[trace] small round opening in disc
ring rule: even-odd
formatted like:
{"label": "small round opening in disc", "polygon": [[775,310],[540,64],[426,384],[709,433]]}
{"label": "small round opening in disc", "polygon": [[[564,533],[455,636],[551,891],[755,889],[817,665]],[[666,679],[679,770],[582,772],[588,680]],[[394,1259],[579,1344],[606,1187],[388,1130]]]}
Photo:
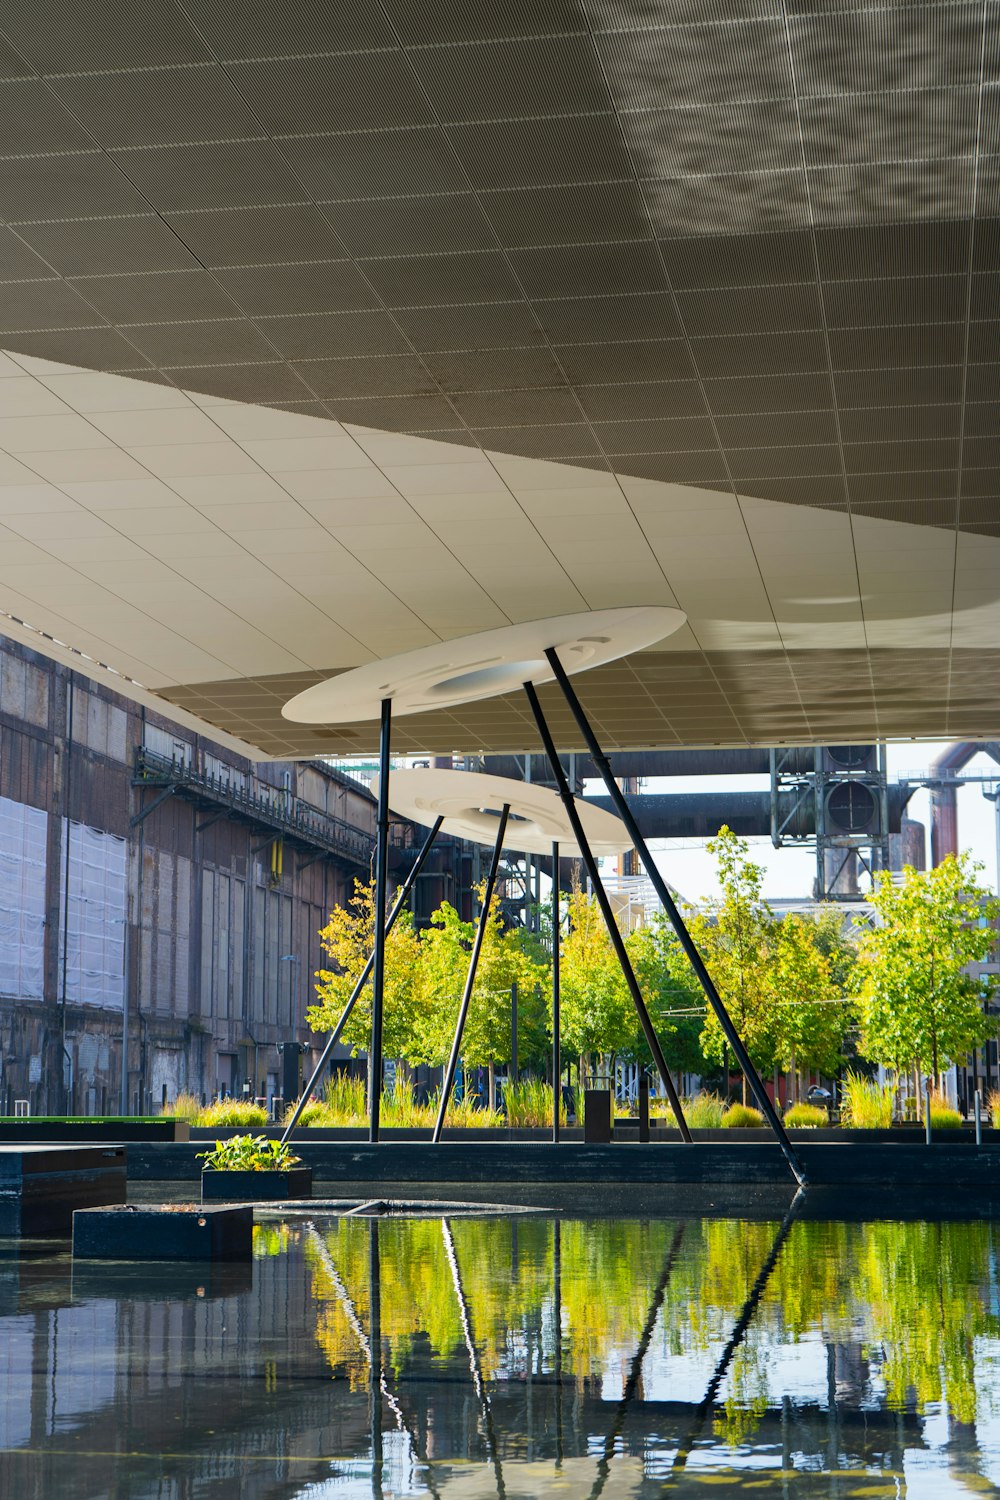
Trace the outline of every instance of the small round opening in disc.
{"label": "small round opening in disc", "polygon": [[493,696],[519,688],[526,680],[534,680],[537,675],[551,676],[551,668],[543,658],[512,662],[496,663],[442,680],[427,689],[428,696],[452,697],[460,693],[466,701],[481,697]]}

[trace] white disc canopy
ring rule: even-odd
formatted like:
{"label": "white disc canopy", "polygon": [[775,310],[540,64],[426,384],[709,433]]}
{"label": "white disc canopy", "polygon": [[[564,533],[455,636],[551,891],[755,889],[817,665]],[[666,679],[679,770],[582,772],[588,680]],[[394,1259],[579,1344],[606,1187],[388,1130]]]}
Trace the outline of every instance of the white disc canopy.
{"label": "white disc canopy", "polygon": [[291,699],[282,709],[283,717],[300,723],[335,724],[379,718],[382,701],[391,700],[393,716],[452,707],[510,692],[528,681],[538,685],[554,678],[544,651],[554,647],[568,675],[610,662],[656,643],[676,631],[687,620],[682,610],[661,606],[635,606],[571,614],[508,626],[428,646],[353,669],[315,685]]}
{"label": "white disc canopy", "polygon": [[[555,841],[570,858],[579,851],[567,814],[556,792],[540,785],[481,773],[431,769],[394,770],[389,779],[389,803],[395,814],[427,827],[443,817],[442,833],[491,846],[495,843],[503,805],[511,809],[502,847],[530,854],[549,854]],[[633,847],[622,820],[610,813],[585,802],[576,801],[585,834],[595,857],[614,856]],[[377,797],[378,780],[371,787]]]}

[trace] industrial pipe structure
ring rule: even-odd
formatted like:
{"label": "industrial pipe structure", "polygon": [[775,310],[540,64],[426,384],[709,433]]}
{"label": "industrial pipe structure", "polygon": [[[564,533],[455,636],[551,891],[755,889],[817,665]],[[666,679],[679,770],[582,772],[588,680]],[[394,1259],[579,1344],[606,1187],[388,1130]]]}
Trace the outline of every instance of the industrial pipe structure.
{"label": "industrial pipe structure", "polygon": [[[770,775],[770,750],[766,749],[725,749],[615,752],[615,767],[617,776],[643,778],[718,775]],[[487,755],[483,765],[488,773],[524,780],[526,756]],[[789,750],[784,763],[788,770],[807,774],[814,769],[815,753],[812,748]],[[580,779],[599,779],[600,774],[591,756],[585,752],[573,756],[575,772]],[[530,781],[551,782],[551,774],[544,756],[532,755],[530,759]],[[571,758],[564,754],[560,758],[565,762]]]}
{"label": "industrial pipe structure", "polygon": [[[727,792],[690,793],[643,793],[626,799],[645,838],[715,837],[723,823],[741,836],[767,836],[771,830],[772,805],[770,792]],[[779,819],[790,836],[806,836],[816,832],[814,798],[797,798],[793,793],[780,793],[778,803]],[[903,810],[913,791],[912,787],[894,786],[888,789],[889,833],[901,832]],[[594,797],[583,800],[608,811],[615,811],[611,797]],[[615,768],[617,774],[619,759],[616,755]]]}

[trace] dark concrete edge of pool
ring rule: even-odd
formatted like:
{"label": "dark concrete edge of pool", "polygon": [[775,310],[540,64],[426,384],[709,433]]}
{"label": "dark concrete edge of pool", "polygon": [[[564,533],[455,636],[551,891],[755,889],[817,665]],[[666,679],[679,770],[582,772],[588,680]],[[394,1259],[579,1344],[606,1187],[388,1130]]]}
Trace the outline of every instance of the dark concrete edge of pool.
{"label": "dark concrete edge of pool", "polygon": [[[359,1189],[366,1197],[387,1196],[388,1184],[408,1184],[410,1197],[417,1185],[447,1186],[451,1196],[465,1198],[473,1184],[495,1195],[498,1183],[517,1184],[516,1200],[526,1188],[560,1188],[572,1184],[603,1192],[617,1185],[787,1188],[793,1184],[789,1168],[774,1142],[680,1145],[549,1143],[318,1143],[296,1142],[296,1150],[313,1172],[315,1190],[341,1195]],[[1000,1146],[938,1141],[931,1143],[820,1143],[796,1146],[811,1184],[818,1187],[945,1190],[1000,1191]],[[129,1182],[199,1181],[201,1174],[198,1143],[134,1142],[127,1146]]]}
{"label": "dark concrete edge of pool", "polygon": [[[490,1184],[383,1183],[376,1199],[365,1183],[343,1183],[311,1200],[281,1204],[262,1202],[254,1206],[256,1221],[321,1219],[330,1217],[507,1215],[564,1217],[576,1219],[710,1217],[764,1221],[781,1220],[796,1196],[792,1185],[706,1187],[680,1184],[608,1186],[597,1199],[589,1186],[571,1183],[536,1185],[498,1181]],[[794,1208],[797,1218],[863,1223],[878,1219],[901,1220],[979,1221],[1000,1218],[1000,1189],[990,1194],[953,1190],[929,1195],[921,1189],[898,1190],[888,1195],[881,1189],[812,1188],[800,1194]],[[141,1203],[190,1200],[190,1183],[161,1181],[130,1186],[130,1201]],[[387,1207],[364,1211],[373,1201]]]}

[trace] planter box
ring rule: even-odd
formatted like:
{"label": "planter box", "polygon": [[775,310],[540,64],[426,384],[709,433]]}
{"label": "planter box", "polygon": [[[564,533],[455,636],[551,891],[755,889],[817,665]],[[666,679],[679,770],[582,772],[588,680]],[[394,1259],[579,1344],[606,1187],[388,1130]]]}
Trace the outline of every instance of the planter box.
{"label": "planter box", "polygon": [[271,1171],[207,1170],[202,1173],[202,1202],[227,1202],[282,1201],[312,1198],[312,1171],[310,1167],[300,1166],[284,1171]]}
{"label": "planter box", "polygon": [[73,1256],[78,1259],[119,1260],[250,1261],[252,1252],[253,1210],[248,1206],[215,1207],[152,1205],[146,1206],[124,1205],[120,1207],[78,1210],[73,1216]]}

